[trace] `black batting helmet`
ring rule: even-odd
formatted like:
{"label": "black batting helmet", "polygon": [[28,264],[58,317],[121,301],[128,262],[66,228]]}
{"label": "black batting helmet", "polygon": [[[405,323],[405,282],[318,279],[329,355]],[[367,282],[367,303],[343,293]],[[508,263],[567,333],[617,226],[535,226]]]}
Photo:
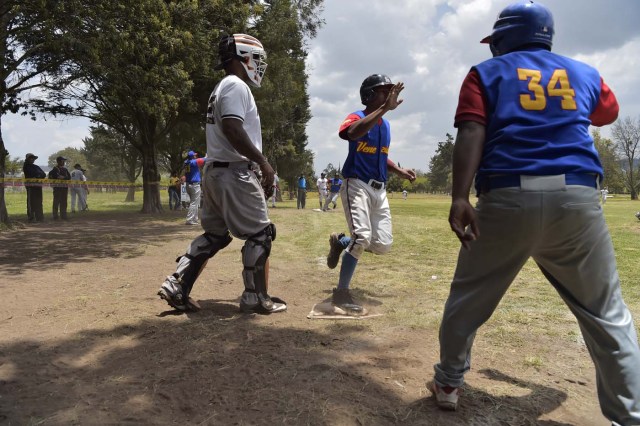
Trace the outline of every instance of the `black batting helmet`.
{"label": "black batting helmet", "polygon": [[365,79],[362,83],[360,89],[360,93],[361,101],[363,105],[367,105],[370,101],[374,95],[374,88],[380,86],[385,86],[394,84],[388,76],[383,74],[372,74]]}

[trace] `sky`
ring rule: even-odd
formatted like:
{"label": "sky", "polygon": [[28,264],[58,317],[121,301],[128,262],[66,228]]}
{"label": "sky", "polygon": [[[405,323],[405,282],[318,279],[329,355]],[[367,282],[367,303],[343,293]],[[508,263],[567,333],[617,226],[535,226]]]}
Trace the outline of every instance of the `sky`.
{"label": "sky", "polygon": [[[337,137],[338,126],[348,114],[360,108],[359,88],[364,78],[373,73],[387,74],[394,82],[403,81],[405,88],[400,97],[404,102],[395,110],[384,115],[391,123],[392,136],[390,158],[405,167],[427,171],[430,158],[434,155],[438,142],[445,141],[447,132],[455,137],[453,122],[460,86],[470,67],[492,56],[487,45],[478,42],[490,32],[498,13],[512,1],[490,0],[325,0],[322,16],[325,22],[315,38],[308,41],[308,86],[312,118],[307,126],[308,146],[314,153],[314,167],[317,175],[330,163],[334,165],[343,164],[347,154],[347,143]],[[542,2],[553,12],[555,23],[553,51],[595,66],[616,95],[620,106],[620,118],[640,116],[640,25],[636,24],[640,13],[640,0],[547,0]],[[11,157],[23,157],[30,151],[41,157],[36,163],[46,164],[48,156],[66,147],[83,148],[82,139],[89,135],[89,123],[86,119],[69,118],[32,121],[25,117],[9,114],[2,117],[3,138]],[[610,137],[610,125],[601,129],[603,136]]]}

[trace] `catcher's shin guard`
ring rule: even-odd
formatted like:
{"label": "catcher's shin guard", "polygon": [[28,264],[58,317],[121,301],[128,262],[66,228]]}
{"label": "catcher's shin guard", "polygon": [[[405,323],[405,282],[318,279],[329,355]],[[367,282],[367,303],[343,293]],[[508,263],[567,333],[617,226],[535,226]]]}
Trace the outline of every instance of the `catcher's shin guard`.
{"label": "catcher's shin guard", "polygon": [[217,252],[230,244],[232,237],[228,234],[219,236],[208,233],[204,233],[193,241],[185,254],[175,259],[178,264],[176,271],[173,275],[181,285],[183,293],[183,299],[187,300],[189,295],[196,280],[206,265],[209,259],[214,256]]}
{"label": "catcher's shin guard", "polygon": [[278,299],[274,300],[267,294],[267,272],[266,268],[267,260],[270,254],[272,242],[275,238],[276,234],[275,225],[271,224],[262,231],[250,237],[245,243],[242,249],[242,259],[244,267],[243,272],[243,277],[245,289],[241,297],[240,306],[241,310],[245,312],[278,312],[286,309],[286,304]]}

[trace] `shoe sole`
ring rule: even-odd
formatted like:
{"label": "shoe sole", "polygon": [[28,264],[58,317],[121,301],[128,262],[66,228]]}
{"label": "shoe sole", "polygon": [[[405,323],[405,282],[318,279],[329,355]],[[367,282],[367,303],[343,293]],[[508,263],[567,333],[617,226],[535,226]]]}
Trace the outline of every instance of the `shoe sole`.
{"label": "shoe sole", "polygon": [[335,262],[332,261],[330,255],[333,248],[333,243],[334,235],[337,243],[339,241],[338,236],[339,235],[334,233],[334,234],[331,234],[329,239],[330,249],[329,255],[327,255],[327,266],[331,269],[335,269],[337,265],[339,262],[340,254],[341,250],[336,257]]}
{"label": "shoe sole", "polygon": [[182,311],[184,311],[188,308],[184,305],[177,305],[173,300],[171,296],[167,293],[165,289],[161,288],[157,293],[159,297],[163,300],[164,300],[172,307],[177,310]]}

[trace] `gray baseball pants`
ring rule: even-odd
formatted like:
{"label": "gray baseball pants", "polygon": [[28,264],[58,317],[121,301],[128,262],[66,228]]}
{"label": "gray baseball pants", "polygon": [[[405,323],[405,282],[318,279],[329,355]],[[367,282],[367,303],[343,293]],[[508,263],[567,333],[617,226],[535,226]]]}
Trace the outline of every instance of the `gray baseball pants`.
{"label": "gray baseball pants", "polygon": [[640,351],[633,319],[622,297],[613,246],[599,202],[599,190],[583,186],[569,185],[555,190],[526,191],[520,188],[503,188],[481,194],[476,208],[480,234],[469,250],[461,249],[440,329],[441,360],[435,367],[435,382],[440,386],[460,387],[463,383],[465,372],[469,370],[471,349],[477,329],[490,318],[504,294],[527,260],[532,257],[575,316],[595,366],[598,396],[602,413],[616,425],[640,424]]}

